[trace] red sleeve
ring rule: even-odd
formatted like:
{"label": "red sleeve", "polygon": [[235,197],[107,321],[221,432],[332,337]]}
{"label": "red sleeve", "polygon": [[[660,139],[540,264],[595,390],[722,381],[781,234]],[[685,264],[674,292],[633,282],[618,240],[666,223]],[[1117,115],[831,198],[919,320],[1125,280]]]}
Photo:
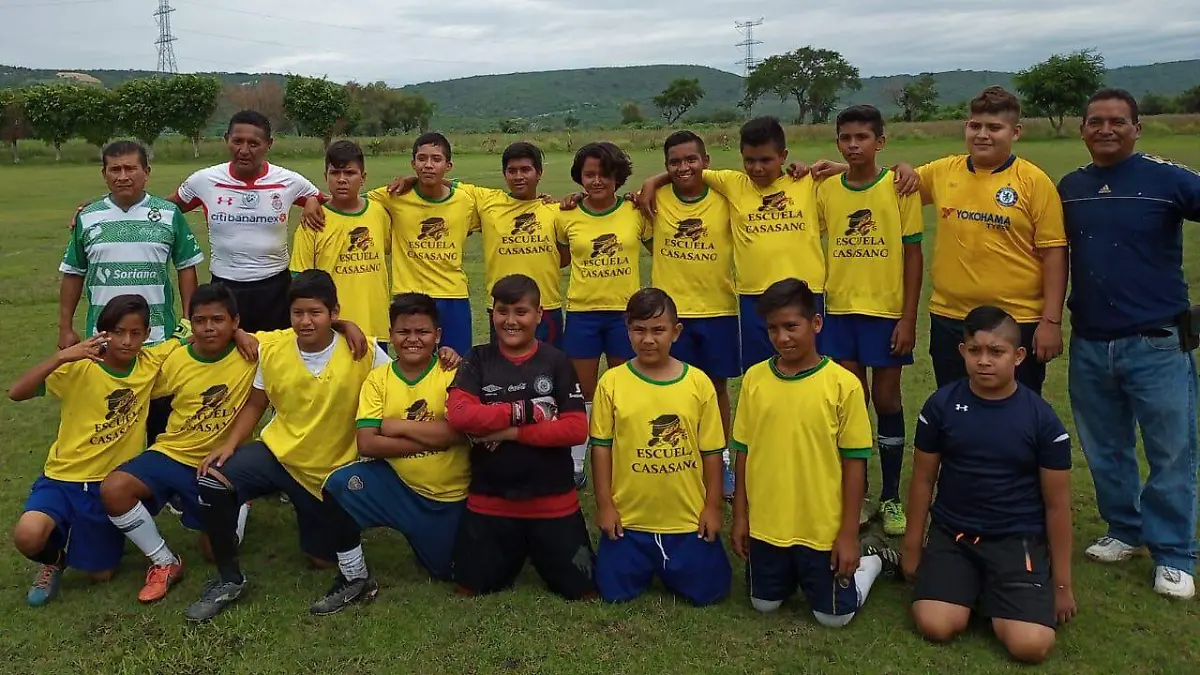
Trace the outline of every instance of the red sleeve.
{"label": "red sleeve", "polygon": [[501,431],[511,426],[512,413],[509,404],[483,404],[478,397],[457,388],[451,388],[447,397],[446,422],[456,431],[474,436],[484,436]]}
{"label": "red sleeve", "polygon": [[318,192],[313,195],[302,195],[297,197],[293,202],[294,206],[303,208],[310,197],[315,197],[321,205],[323,205],[329,202],[329,197],[322,192]]}
{"label": "red sleeve", "polygon": [[183,203],[182,199],[177,192],[173,195],[174,199],[169,200],[177,204],[181,212],[188,213],[202,206],[203,204],[202,200],[198,197],[193,197],[190,201]]}
{"label": "red sleeve", "polygon": [[588,421],[585,411],[564,413],[556,419],[529,425],[524,425],[518,428],[517,441],[525,445],[543,447],[559,447],[580,445],[588,440]]}

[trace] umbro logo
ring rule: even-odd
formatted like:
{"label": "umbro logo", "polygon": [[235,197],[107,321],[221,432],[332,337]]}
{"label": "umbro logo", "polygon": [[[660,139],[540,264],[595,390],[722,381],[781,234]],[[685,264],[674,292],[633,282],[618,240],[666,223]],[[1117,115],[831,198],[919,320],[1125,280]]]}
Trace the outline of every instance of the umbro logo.
{"label": "umbro logo", "polygon": [[955,410],[960,412],[964,412],[969,411],[969,406],[961,404],[956,404],[955,406]]}
{"label": "umbro logo", "polygon": [[494,394],[502,391],[502,387],[494,385],[487,385],[482,388],[483,393],[488,394]]}
{"label": "umbro logo", "polygon": [[1097,194],[1110,194],[1111,192],[1110,187],[1106,184],[1104,184],[1100,189]]}

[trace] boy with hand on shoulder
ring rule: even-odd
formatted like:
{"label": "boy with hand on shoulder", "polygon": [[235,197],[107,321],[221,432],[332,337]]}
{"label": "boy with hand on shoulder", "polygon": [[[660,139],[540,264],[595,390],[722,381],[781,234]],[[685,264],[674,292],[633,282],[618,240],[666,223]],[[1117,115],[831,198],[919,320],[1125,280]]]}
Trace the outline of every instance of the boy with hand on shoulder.
{"label": "boy with hand on shoulder", "polygon": [[179,339],[170,339],[143,351],[143,344],[151,333],[151,308],[141,295],[117,295],[105,304],[96,318],[97,334],[65,349],[24,373],[9,389],[9,398],[21,402],[50,392],[61,400],[60,425],[41,475],[35,481],[11,537],[19,553],[41,565],[26,598],[31,607],[43,606],[57,595],[61,574],[69,566],[85,571],[96,581],[108,581],[114,575],[124,550],[124,534],[111,523],[101,502],[100,484],[111,471],[143,450],[151,393],[163,360],[182,344]]}
{"label": "boy with hand on shoulder", "polygon": [[856,376],[817,352],[816,339],[823,326],[814,292],[800,279],[785,279],[769,286],[757,303],[777,355],[752,367],[743,380],[731,445],[737,454],[732,542],[735,552],[747,562],[752,607],[761,612],[774,612],[800,587],[817,621],[825,627],[840,628],[849,624],[881,574],[898,575],[898,556],[892,549],[859,546],[859,511],[865,489],[866,462],[872,445],[871,430],[861,385]]}
{"label": "boy with hand on shoulder", "polygon": [[532,277],[512,274],[497,281],[492,290],[493,318],[499,341],[472,348],[462,362],[450,390],[446,417],[451,427],[472,439],[467,509],[460,524],[453,554],[454,577],[461,594],[474,596],[510,588],[528,557],[551,591],[571,601],[594,597],[592,548],[573,479],[571,446],[587,442],[587,422],[582,391],[569,358],[552,346],[536,341],[535,330],[541,321],[540,292]]}
{"label": "boy with hand on shoulder", "polygon": [[597,523],[602,532],[596,556],[596,588],[607,602],[629,601],[644,592],[657,574],[668,588],[698,606],[715,603],[729,595],[732,571],[718,535],[723,523],[721,451],[726,443],[714,386],[706,374],[671,356],[671,347],[683,330],[673,298],[657,288],[645,288],[631,296],[626,311],[627,330],[637,356],[621,366],[609,369],[600,379],[590,421],[592,462],[597,508]]}
{"label": "boy with hand on shoulder", "polygon": [[[899,493],[905,441],[901,388],[902,368],[913,363],[917,313],[923,272],[922,239],[923,233],[922,208],[919,194],[899,195],[890,170],[878,165],[875,157],[885,147],[884,124],[880,110],[868,105],[855,105],[840,112],[836,119],[837,147],[850,168],[840,178],[821,181],[817,188],[817,211],[822,230],[828,232],[828,277],[826,281],[826,308],[821,335],[822,352],[859,378],[869,406],[873,398],[878,420],[878,440],[882,478],[879,512],[886,535],[903,536],[907,524]],[[865,524],[870,518],[869,497],[863,503],[860,521]]]}
{"label": "boy with hand on shoulder", "polygon": [[1057,626],[1068,622],[1076,612],[1071,573],[1072,529],[1070,502],[1071,439],[1050,405],[1033,390],[1017,380],[1016,370],[1027,356],[1019,324],[1001,308],[983,305],[966,314],[960,351],[969,377],[943,386],[928,399],[920,415],[915,440],[917,449],[909,495],[910,519],[904,542],[903,561],[905,575],[917,577],[912,613],[921,635],[934,642],[949,642],[966,628],[973,610],[991,622],[993,630],[1013,658],[1030,663],[1043,662],[1055,644]]}

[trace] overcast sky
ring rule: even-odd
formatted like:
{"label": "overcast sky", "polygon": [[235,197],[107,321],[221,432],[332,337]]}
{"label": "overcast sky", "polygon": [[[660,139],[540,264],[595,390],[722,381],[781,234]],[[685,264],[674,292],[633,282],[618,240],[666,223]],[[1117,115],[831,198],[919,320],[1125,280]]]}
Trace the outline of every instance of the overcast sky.
{"label": "overcast sky", "polygon": [[[1018,70],[1053,53],[1096,47],[1112,67],[1200,57],[1200,0],[1142,0],[1114,5],[1088,0],[1006,0],[1000,3],[977,0],[861,0],[839,3],[788,0],[476,0],[296,0],[252,3],[236,0],[171,0],[179,71],[273,71],[402,84],[485,74],[585,67],[676,63],[701,64],[740,73],[737,20],[766,18],[755,34],[760,58],[808,44],[839,50],[866,76],[960,69]],[[0,0],[0,63],[51,69],[154,69],[156,65],[156,0]]]}

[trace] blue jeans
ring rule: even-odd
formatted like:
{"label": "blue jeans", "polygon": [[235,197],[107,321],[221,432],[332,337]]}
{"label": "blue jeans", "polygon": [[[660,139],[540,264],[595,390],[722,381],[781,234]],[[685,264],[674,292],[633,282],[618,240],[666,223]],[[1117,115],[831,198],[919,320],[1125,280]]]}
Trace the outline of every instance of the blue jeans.
{"label": "blue jeans", "polygon": [[[1170,327],[1162,337],[1141,335],[1110,341],[1094,341],[1073,337],[1070,344],[1069,391],[1076,427],[1094,482],[1099,512],[1108,525],[1108,535],[1133,546],[1145,544],[1156,563],[1193,573],[1196,557],[1198,439],[1197,422],[1197,371],[1191,353],[1181,351],[1176,328]],[[1140,479],[1135,430],[1141,427],[1143,444],[1150,471],[1144,486]]]}

